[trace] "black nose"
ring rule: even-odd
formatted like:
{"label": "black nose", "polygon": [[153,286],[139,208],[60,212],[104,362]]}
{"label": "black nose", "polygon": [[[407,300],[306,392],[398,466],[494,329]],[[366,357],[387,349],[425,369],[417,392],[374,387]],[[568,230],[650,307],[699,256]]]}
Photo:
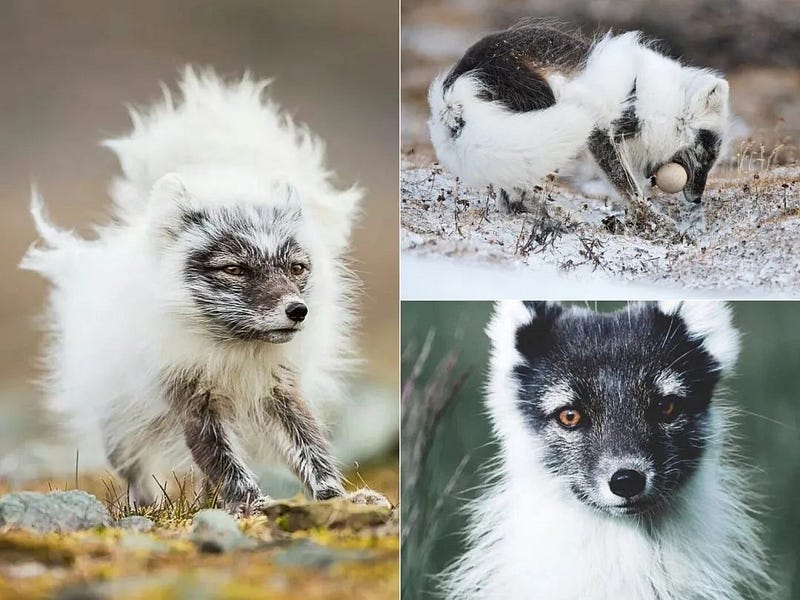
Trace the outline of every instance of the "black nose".
{"label": "black nose", "polygon": [[636,470],[622,469],[615,472],[612,476],[609,482],[610,489],[615,495],[626,498],[630,498],[640,493],[644,490],[646,482],[646,478],[644,474]]}
{"label": "black nose", "polygon": [[304,303],[300,302],[294,302],[289,304],[286,308],[286,315],[293,321],[297,323],[302,322],[305,318],[308,312],[308,308]]}

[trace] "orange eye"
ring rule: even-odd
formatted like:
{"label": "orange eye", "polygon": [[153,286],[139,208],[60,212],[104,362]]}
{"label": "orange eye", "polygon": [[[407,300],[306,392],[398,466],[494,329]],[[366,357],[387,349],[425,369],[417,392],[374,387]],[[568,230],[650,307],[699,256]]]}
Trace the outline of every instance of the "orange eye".
{"label": "orange eye", "polygon": [[582,414],[577,409],[568,408],[560,411],[558,415],[558,419],[561,425],[567,428],[576,428],[582,419]]}
{"label": "orange eye", "polygon": [[658,406],[659,413],[664,417],[668,418],[673,416],[676,408],[676,404],[674,400],[670,398],[666,398],[659,401]]}
{"label": "orange eye", "polygon": [[236,276],[240,276],[244,274],[244,270],[241,266],[235,265],[229,265],[222,268],[226,274]]}

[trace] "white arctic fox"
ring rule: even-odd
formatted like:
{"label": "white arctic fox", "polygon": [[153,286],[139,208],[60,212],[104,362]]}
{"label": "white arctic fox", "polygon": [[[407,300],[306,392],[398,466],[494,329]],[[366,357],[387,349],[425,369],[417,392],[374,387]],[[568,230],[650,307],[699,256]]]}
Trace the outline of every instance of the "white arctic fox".
{"label": "white arctic fox", "polygon": [[500,446],[496,479],[476,505],[468,530],[469,550],[441,576],[444,589],[450,600],[738,600],[767,597],[772,584],[765,573],[765,559],[757,525],[751,514],[754,502],[731,440],[729,411],[719,398],[718,381],[734,367],[740,345],[727,306],[717,302],[669,302],[634,304],[616,312],[605,314],[543,302],[498,304],[488,329],[492,345],[487,399],[494,435]]}
{"label": "white arctic fox", "polygon": [[[153,475],[193,465],[232,511],[264,500],[249,462],[270,457],[288,466],[315,500],[345,495],[339,472],[329,450],[322,416],[327,405],[343,400],[343,376],[352,364],[353,299],[351,278],[343,261],[361,194],[358,189],[336,190],[324,165],[322,145],[308,130],[294,124],[263,96],[266,83],[248,78],[226,84],[211,72],[185,70],[176,101],[166,91],[163,101],[144,113],[132,112],[133,131],[125,137],[104,143],[117,154],[124,174],[113,183],[114,217],[110,224],[97,229],[97,239],[83,240],[48,223],[40,199],[34,194],[32,212],[43,243],[30,249],[21,266],[41,273],[52,282],[48,318],[51,340],[45,359],[50,372],[45,384],[49,406],[62,417],[83,460],[91,460],[98,436],[110,465],[127,480],[136,503],[153,503],[159,490]],[[356,501],[386,501],[362,490],[351,497]]]}
{"label": "white arctic fox", "polygon": [[728,120],[728,83],[713,71],[685,66],[661,54],[637,32],[603,36],[593,42],[546,21],[532,21],[489,35],[473,45],[450,71],[437,77],[429,87],[430,133],[440,164],[470,184],[499,186],[501,199],[507,208],[524,209],[527,192],[546,176],[565,167],[586,147],[624,200],[639,201],[643,198],[642,186],[663,164],[678,163],[688,173],[683,195],[695,204],[701,200],[708,174],[718,155]]}

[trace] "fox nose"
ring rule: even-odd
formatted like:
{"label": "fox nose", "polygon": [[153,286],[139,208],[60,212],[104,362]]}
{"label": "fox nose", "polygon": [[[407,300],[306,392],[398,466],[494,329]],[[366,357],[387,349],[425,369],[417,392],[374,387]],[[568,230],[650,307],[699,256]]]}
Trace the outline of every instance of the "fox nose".
{"label": "fox nose", "polygon": [[636,470],[624,469],[620,469],[613,474],[609,482],[609,487],[613,494],[625,498],[632,498],[644,490],[646,482],[646,478],[644,474]]}
{"label": "fox nose", "polygon": [[288,318],[296,323],[302,322],[305,318],[308,312],[308,308],[304,303],[300,302],[292,302],[287,306],[285,311]]}

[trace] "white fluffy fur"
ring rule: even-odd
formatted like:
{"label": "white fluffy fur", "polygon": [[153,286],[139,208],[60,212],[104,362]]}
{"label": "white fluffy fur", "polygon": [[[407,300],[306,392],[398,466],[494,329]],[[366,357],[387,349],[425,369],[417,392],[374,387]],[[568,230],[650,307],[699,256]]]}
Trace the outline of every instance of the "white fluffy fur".
{"label": "white fluffy fur", "polygon": [[[437,77],[429,89],[429,102],[432,116],[429,122],[430,135],[439,160],[443,166],[460,177],[467,183],[478,185],[493,184],[503,187],[527,186],[563,166],[577,155],[594,127],[594,119],[590,110],[569,98],[565,98],[545,110],[526,113],[514,113],[495,103],[480,100],[477,96],[481,83],[468,74],[458,78],[445,93],[442,89],[444,75]],[[451,137],[447,123],[460,116],[467,124],[455,140]]]}
{"label": "white fluffy fur", "polygon": [[[511,371],[522,359],[515,347],[515,330],[534,317],[521,302],[499,302],[487,331],[493,343],[487,397],[494,435],[502,447],[498,467],[488,492],[474,504],[468,532],[469,551],[441,577],[448,599],[606,600],[620,598],[643,600],[742,600],[741,589],[750,589],[761,599],[768,584],[756,523],[752,517],[747,483],[731,451],[729,414],[716,398],[711,411],[715,433],[700,467],[668,519],[658,531],[648,532],[643,522],[606,516],[586,506],[541,466],[539,441],[527,429],[516,407],[516,387]],[[732,330],[729,311],[722,303],[706,302],[702,309],[683,304],[677,309],[692,330],[708,339],[729,337]],[[733,365],[734,353],[726,347],[720,350],[726,373]],[[720,348],[715,342],[707,346],[712,352]]]}
{"label": "white fluffy fur", "polygon": [[[493,184],[506,188],[529,188],[548,174],[566,167],[584,148],[593,129],[607,130],[620,115],[635,81],[637,93],[636,110],[643,128],[639,137],[619,144],[620,154],[640,180],[645,166],[667,162],[681,148],[693,143],[698,130],[703,128],[722,133],[728,122],[728,83],[711,71],[684,66],[649,47],[637,31],[615,36],[609,33],[593,44],[583,69],[572,75],[544,74],[555,95],[556,103],[547,109],[522,113],[511,112],[498,103],[481,100],[477,95],[480,84],[469,72],[458,78],[446,92],[442,89],[444,74],[435,79],[429,89],[430,120],[429,127],[432,142],[442,165],[468,183],[479,185]],[[454,140],[449,129],[459,117],[466,125]]]}
{"label": "white fluffy fur", "polygon": [[[261,447],[271,436],[247,409],[271,388],[270,371],[280,363],[298,372],[300,392],[319,413],[342,398],[342,376],[352,365],[351,338],[351,279],[341,263],[361,194],[358,190],[336,191],[324,166],[322,143],[304,128],[294,124],[263,95],[266,82],[249,79],[227,84],[210,72],[199,74],[187,68],[180,83],[180,98],[175,100],[165,88],[164,100],[143,114],[132,110],[133,131],[125,137],[105,142],[118,156],[124,173],[112,186],[116,223],[98,229],[97,239],[85,240],[57,229],[46,221],[40,199],[34,193],[32,210],[43,245],[31,247],[20,266],[39,272],[53,283],[47,320],[53,339],[45,361],[50,373],[45,385],[48,406],[64,419],[83,467],[95,469],[105,464],[99,431],[101,420],[120,419],[123,424],[112,430],[135,436],[145,423],[166,409],[158,387],[166,374],[202,370],[229,396],[240,400],[239,438],[246,441],[251,455],[264,459],[274,453],[274,446]],[[154,233],[180,202],[203,207],[234,203],[239,207],[299,202],[304,216],[298,233],[314,264],[307,302],[310,316],[303,330],[286,344],[216,344],[192,319],[194,309],[181,279],[183,247],[164,252]],[[155,472],[189,466],[188,451],[180,438],[156,440],[141,436],[141,457]]]}

